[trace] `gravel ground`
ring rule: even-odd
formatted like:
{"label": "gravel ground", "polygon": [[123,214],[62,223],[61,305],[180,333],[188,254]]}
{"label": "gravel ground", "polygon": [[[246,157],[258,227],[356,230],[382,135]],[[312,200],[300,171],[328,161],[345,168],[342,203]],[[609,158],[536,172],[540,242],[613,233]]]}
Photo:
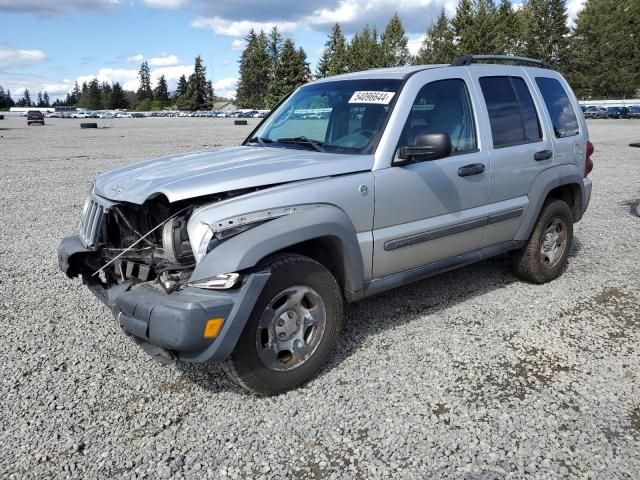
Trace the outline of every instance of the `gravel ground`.
{"label": "gravel ground", "polygon": [[233,127],[231,119],[119,119],[100,124],[111,128],[81,131],[76,120],[50,119],[45,127],[27,127],[24,117],[0,120],[0,315],[4,329],[0,343],[0,478],[81,478],[453,478],[458,479],[551,478],[640,479],[640,295],[638,254],[640,219],[630,213],[640,198],[640,150],[627,145],[640,139],[640,121],[592,121],[589,127],[596,146],[593,201],[584,220],[576,226],[576,240],[567,272],[556,282],[539,287],[518,282],[508,272],[505,258],[500,257],[375,297],[346,308],[346,327],[334,359],[317,379],[297,390],[268,400],[248,395],[228,381],[219,366],[160,366],[124,337],[108,311],[77,280],[68,280],[57,270],[56,249],[61,237],[75,233],[90,180],[98,172],[162,154],[215,148],[238,143],[251,127]]}

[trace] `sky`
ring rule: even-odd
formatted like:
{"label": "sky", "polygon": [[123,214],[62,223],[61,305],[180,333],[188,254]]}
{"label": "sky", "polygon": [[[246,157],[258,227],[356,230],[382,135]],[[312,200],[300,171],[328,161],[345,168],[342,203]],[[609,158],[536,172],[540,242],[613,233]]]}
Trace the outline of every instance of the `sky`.
{"label": "sky", "polygon": [[[192,73],[195,55],[201,55],[218,96],[234,97],[238,73],[238,60],[244,45],[244,37],[251,28],[268,31],[275,25],[298,45],[305,49],[313,72],[332,25],[338,21],[348,38],[367,23],[382,30],[390,17],[397,11],[408,35],[410,51],[416,53],[427,28],[443,6],[450,16],[455,10],[457,0],[122,0],[0,0],[0,85],[10,90],[14,99],[19,99],[26,87],[32,95],[46,90],[52,99],[65,96],[77,79],[80,84],[97,76],[99,81],[120,82],[127,89],[136,90],[138,85],[137,74],[141,61],[146,60],[151,68],[152,84],[164,73],[171,91],[180,75]],[[585,0],[568,0],[569,13],[572,20]],[[516,4],[522,0],[511,0]]]}

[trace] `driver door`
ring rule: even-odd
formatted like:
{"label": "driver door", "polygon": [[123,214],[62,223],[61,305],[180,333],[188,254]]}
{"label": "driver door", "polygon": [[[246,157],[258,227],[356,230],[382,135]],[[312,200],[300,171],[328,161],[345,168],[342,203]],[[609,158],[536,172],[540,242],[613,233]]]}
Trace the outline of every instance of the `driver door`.
{"label": "driver door", "polygon": [[451,74],[452,68],[443,73],[426,72],[423,77],[430,80],[421,87],[414,100],[399,139],[398,147],[415,145],[415,138],[424,133],[447,133],[451,139],[452,151],[448,156],[436,160],[418,161],[374,171],[375,177],[375,195],[373,277],[378,278],[408,270],[476,250],[480,247],[486,223],[486,205],[489,199],[489,181],[490,167],[488,154],[480,148],[481,144],[477,129],[477,118],[466,72],[462,67],[459,78]]}

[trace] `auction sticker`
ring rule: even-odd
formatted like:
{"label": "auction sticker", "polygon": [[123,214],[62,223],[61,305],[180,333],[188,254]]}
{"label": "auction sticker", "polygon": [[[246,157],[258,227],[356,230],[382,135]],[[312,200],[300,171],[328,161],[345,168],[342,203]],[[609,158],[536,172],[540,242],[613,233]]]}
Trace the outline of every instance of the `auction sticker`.
{"label": "auction sticker", "polygon": [[380,104],[389,104],[395,93],[396,92],[374,91],[355,91],[350,99],[348,103]]}

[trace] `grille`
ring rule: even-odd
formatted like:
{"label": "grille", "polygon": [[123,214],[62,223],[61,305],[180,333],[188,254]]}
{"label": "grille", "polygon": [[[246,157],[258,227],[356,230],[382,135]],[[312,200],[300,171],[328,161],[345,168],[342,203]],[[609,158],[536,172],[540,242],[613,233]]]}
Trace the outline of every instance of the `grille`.
{"label": "grille", "polygon": [[98,243],[104,222],[105,216],[110,205],[103,204],[97,201],[94,196],[90,196],[87,200],[84,207],[80,227],[80,238],[83,244],[87,248],[95,248]]}

